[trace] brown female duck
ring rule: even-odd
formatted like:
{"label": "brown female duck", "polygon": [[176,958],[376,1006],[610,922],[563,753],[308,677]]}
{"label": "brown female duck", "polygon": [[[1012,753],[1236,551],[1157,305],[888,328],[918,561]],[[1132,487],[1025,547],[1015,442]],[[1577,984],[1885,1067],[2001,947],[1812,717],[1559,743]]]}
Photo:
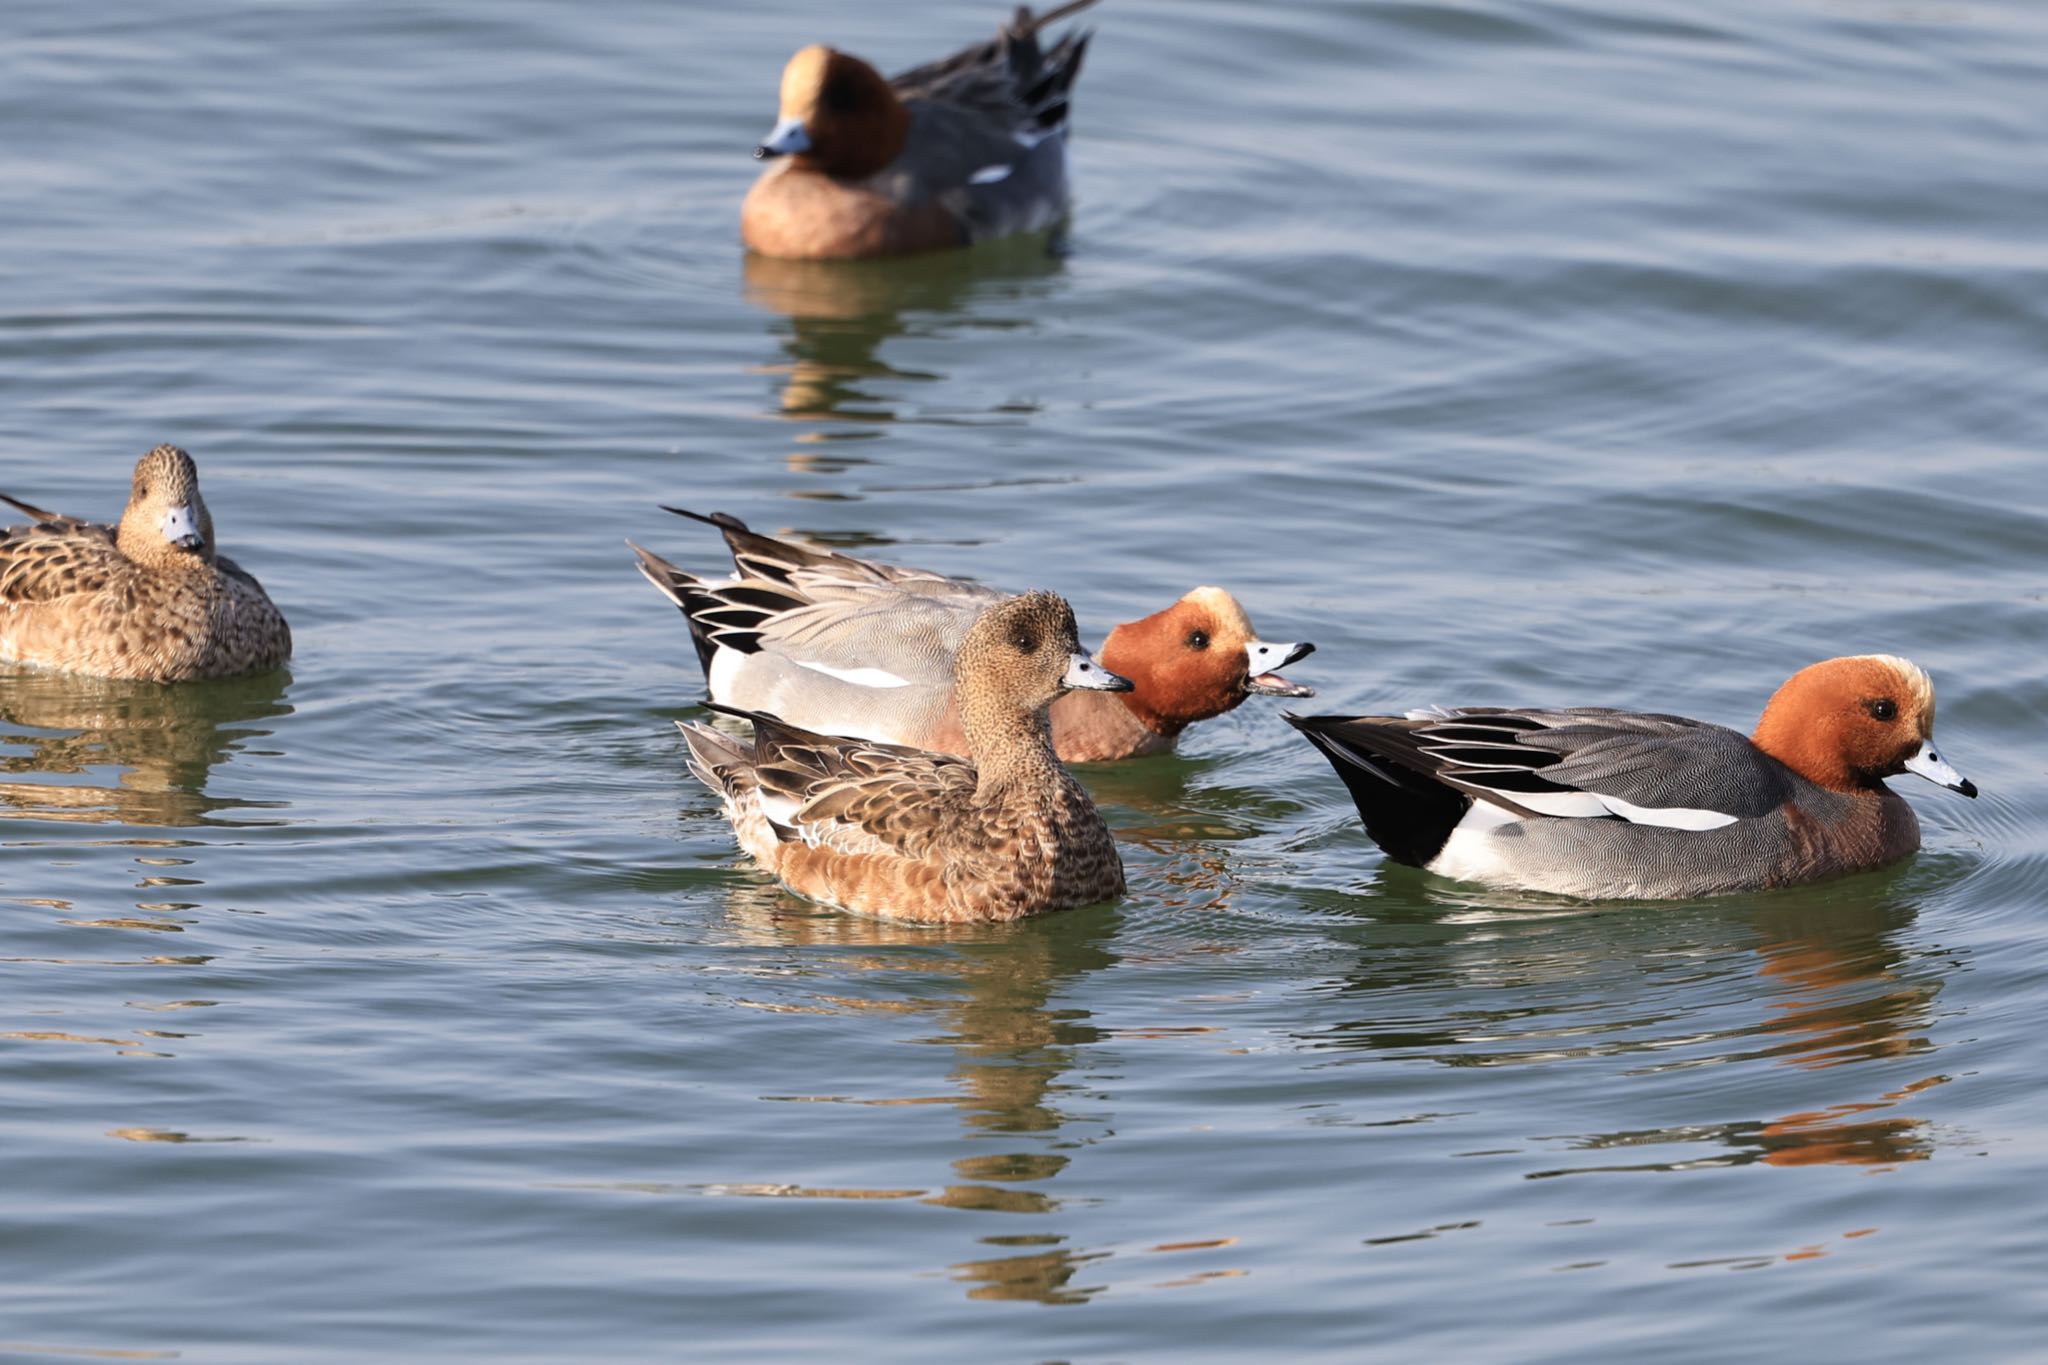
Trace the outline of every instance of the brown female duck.
{"label": "brown female duck", "polygon": [[4,501],[35,519],[0,533],[0,661],[113,678],[172,681],[221,677],[277,667],[291,654],[290,628],[255,578],[217,553],[211,517],[199,491],[196,465],[185,451],[165,444],[150,451],[136,465],[128,504],[116,526],[50,513],[0,493]]}
{"label": "brown female duck", "polygon": [[713,706],[754,723],[751,743],[699,724],[681,723],[693,773],[720,797],[742,847],[793,891],[839,908],[922,922],[1006,921],[1111,899],[1124,892],[1123,869],[1108,830],[1087,794],[1059,764],[1050,740],[1047,707],[1069,688],[1117,690],[1130,686],[1081,652],[1070,606],[1054,593],[1036,591],[998,602],[982,613],[959,651],[956,667],[969,758],[803,731],[769,715]]}

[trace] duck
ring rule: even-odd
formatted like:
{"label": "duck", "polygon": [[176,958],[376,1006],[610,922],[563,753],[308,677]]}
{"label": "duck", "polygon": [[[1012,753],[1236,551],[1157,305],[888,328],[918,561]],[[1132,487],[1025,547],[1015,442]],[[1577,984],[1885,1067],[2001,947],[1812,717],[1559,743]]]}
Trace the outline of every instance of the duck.
{"label": "duck", "polygon": [[1131,685],[1080,651],[1071,607],[1055,593],[1040,590],[997,601],[980,612],[954,659],[968,757],[821,734],[767,713],[714,704],[711,709],[752,723],[752,739],[741,739],[700,722],[680,722],[691,772],[720,799],[741,847],[790,891],[841,910],[932,923],[1006,921],[1116,899],[1125,891],[1122,866],[1112,836],[1086,791],[1058,761],[1050,739],[1048,705],[1069,689],[1120,690]]}
{"label": "duck", "polygon": [[106,678],[167,682],[218,678],[279,668],[291,654],[290,627],[255,577],[217,551],[213,523],[199,488],[197,464],[185,450],[166,443],[141,456],[133,471],[129,500],[118,522],[111,526],[50,512],[1,493],[1,500],[34,519],[0,533],[0,661]]}
{"label": "duck", "polygon": [[1771,696],[1751,736],[1697,719],[1608,708],[1426,708],[1400,716],[1286,716],[1326,758],[1349,790],[1369,835],[1391,859],[1461,881],[1588,900],[1667,900],[1756,892],[1825,880],[1893,864],[1920,848],[1920,826],[1910,805],[1885,785],[1885,778],[1909,772],[1973,799],[1978,790],[1940,755],[1934,744],[1935,690],[1925,670],[1898,655],[1831,658],[1799,670]]}
{"label": "duck", "polygon": [[770,257],[817,260],[865,259],[930,251],[1054,228],[1065,220],[1069,205],[1066,147],[1070,98],[1091,34],[1070,30],[1048,49],[1040,48],[1040,31],[1095,3],[1077,0],[1041,17],[1020,6],[993,39],[886,79],[867,61],[824,45],[807,45],[788,60],[781,78],[779,119],[754,155],[773,162],[752,186],[741,208],[741,237],[748,250]]}
{"label": "duck", "polygon": [[[685,616],[712,701],[772,712],[795,724],[830,733],[957,754],[968,752],[955,688],[954,656],[977,617],[1007,592],[922,569],[885,564],[752,531],[735,516],[664,507],[665,511],[719,528],[733,560],[734,578],[717,583],[686,571],[630,541],[640,573]],[[1055,748],[1063,762],[1099,762],[1169,752],[1187,726],[1223,714],[1253,695],[1303,699],[1315,693],[1278,672],[1314,652],[1314,643],[1262,641],[1238,600],[1219,587],[1196,587],[1163,610],[1112,629],[1099,655],[1102,666],[1133,681],[1132,689],[1116,694],[1076,692],[1053,703],[1051,721]]]}

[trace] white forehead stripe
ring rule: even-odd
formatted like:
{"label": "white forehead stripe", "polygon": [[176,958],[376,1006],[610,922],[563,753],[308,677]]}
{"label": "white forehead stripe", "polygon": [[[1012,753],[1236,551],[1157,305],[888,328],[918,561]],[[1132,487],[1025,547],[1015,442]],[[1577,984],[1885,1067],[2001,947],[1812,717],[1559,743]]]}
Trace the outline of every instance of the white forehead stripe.
{"label": "white forehead stripe", "polygon": [[1859,659],[1883,666],[1895,672],[1913,695],[1922,716],[1931,723],[1935,710],[1935,688],[1929,675],[1915,663],[1901,656],[1880,654],[1876,655],[1857,656]]}
{"label": "white forehead stripe", "polygon": [[1181,601],[1207,610],[1215,617],[1218,628],[1233,630],[1247,637],[1256,635],[1251,622],[1241,606],[1227,591],[1213,586],[1200,586],[1184,594]]}

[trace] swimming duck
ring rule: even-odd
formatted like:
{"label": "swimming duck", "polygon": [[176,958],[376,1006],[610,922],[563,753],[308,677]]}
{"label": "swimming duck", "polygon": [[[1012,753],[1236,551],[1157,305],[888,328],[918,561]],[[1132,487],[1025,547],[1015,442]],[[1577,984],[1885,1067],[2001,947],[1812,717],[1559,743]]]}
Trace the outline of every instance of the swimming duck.
{"label": "swimming duck", "polygon": [[1108,830],[1086,792],[1060,765],[1051,746],[1046,707],[1070,688],[1113,690],[1130,686],[1080,651],[1071,608],[1055,594],[1037,591],[995,602],[980,613],[959,649],[954,668],[969,758],[818,734],[766,714],[713,705],[754,724],[750,743],[701,724],[681,723],[692,772],[721,798],[742,847],[793,892],[839,908],[909,920],[941,922],[1010,920],[1115,898],[1125,890],[1121,863]]}
{"label": "swimming duck", "polygon": [[0,493],[3,500],[35,520],[0,533],[0,660],[110,678],[175,681],[221,677],[278,667],[290,656],[291,636],[285,620],[253,576],[217,553],[211,516],[200,494],[196,464],[184,450],[161,444],[137,461],[128,504],[115,527],[49,512]]}
{"label": "swimming duck", "polygon": [[1697,720],[1611,709],[1434,708],[1405,716],[1288,716],[1333,765],[1357,804],[1368,833],[1392,859],[1464,881],[1585,898],[1692,898],[1789,886],[1881,867],[1919,848],[1919,825],[1911,808],[1882,779],[1909,771],[1971,798],[1977,789],[1940,756],[1933,743],[1936,694],[1927,673],[1903,657],[1872,655],[1831,659],[1800,670],[1772,696],[1752,736]]}
{"label": "swimming duck", "polygon": [[888,79],[863,60],[822,45],[805,46],[788,61],[780,82],[780,119],[754,155],[782,159],[759,177],[742,206],[741,239],[750,250],[769,256],[805,259],[855,259],[928,251],[1054,227],[1068,212],[1066,145],[1070,93],[1090,35],[1071,31],[1045,52],[1039,47],[1039,31],[1095,2],[1078,0],[1040,18],[1021,6],[994,39]]}
{"label": "swimming duck", "polygon": [[[955,695],[953,657],[974,621],[988,606],[1009,596],[996,589],[914,568],[882,564],[753,532],[735,517],[664,509],[720,528],[735,562],[735,581],[710,583],[631,543],[642,574],[684,613],[714,702],[765,711],[819,731],[959,754],[967,752]],[[1187,725],[1222,714],[1252,695],[1306,697],[1314,694],[1276,671],[1312,653],[1314,644],[1263,642],[1235,598],[1217,587],[1198,587],[1159,612],[1114,628],[1099,655],[1102,666],[1133,681],[1133,689],[1116,696],[1077,692],[1056,702],[1051,710],[1055,748],[1065,762],[1101,761],[1168,751]]]}

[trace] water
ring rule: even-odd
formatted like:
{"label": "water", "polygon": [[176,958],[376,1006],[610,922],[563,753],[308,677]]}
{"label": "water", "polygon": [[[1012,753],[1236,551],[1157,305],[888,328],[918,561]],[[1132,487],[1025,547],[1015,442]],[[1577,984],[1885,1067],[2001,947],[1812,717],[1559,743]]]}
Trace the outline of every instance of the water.
{"label": "water", "polygon": [[[1105,0],[1077,107],[1078,220],[1064,259],[1028,247],[848,271],[744,261],[735,220],[784,57],[815,38],[906,66],[989,32],[996,6],[281,5],[14,0],[0,19],[0,489],[58,509],[112,516],[134,457],[159,440],[193,449],[224,541],[291,615],[299,648],[288,675],[167,691],[13,674],[0,681],[0,1125],[11,1161],[0,1213],[0,1352],[12,1359],[773,1359],[833,1350],[886,1360],[1431,1359],[2019,1358],[2048,1326],[2038,1196],[2048,1165],[2037,991],[2048,962],[2042,482],[2048,17],[2025,3],[1224,4]],[[907,930],[809,907],[743,865],[671,729],[699,696],[680,622],[633,573],[622,537],[709,566],[716,542],[654,504],[704,507],[1002,584],[1061,588],[1095,635],[1204,581],[1232,588],[1269,636],[1321,644],[1295,671],[1333,711],[1483,701],[1656,705],[1742,726],[1793,668],[1831,653],[1901,651],[1937,676],[1944,752],[1985,791],[1975,804],[1906,778],[1928,847],[1902,869],[1767,898],[1585,912],[1472,891],[1380,862],[1324,764],[1260,701],[1189,734],[1179,755],[1085,772],[1124,842],[1132,889],[1123,903],[1002,929]]]}

